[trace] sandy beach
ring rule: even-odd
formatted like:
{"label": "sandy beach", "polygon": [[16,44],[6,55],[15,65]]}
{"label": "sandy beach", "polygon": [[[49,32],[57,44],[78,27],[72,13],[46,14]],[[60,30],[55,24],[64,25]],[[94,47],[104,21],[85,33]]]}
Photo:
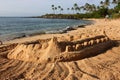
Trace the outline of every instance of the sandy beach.
{"label": "sandy beach", "polygon": [[103,19],[89,19],[94,21],[94,23],[93,24],[82,27],[75,30],[69,31],[67,33],[59,34],[48,34],[40,35],[29,37],[22,38],[4,42],[4,44],[0,46],[0,80],[7,80],[5,79],[12,80],[63,80],[120,80],[120,28],[120,19],[107,20]]}

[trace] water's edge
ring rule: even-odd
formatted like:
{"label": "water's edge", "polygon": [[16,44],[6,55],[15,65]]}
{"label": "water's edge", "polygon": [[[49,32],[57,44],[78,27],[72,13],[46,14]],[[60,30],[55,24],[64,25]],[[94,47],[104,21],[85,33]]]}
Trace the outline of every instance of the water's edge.
{"label": "water's edge", "polygon": [[28,32],[28,34],[26,31],[21,33],[20,32],[12,34],[2,35],[0,35],[0,41],[4,41],[3,42],[11,40],[18,39],[20,38],[33,36],[45,34],[58,34],[67,33],[67,31],[75,30],[75,29],[79,28],[83,27],[82,28],[86,26],[87,25],[93,24],[93,21],[92,20],[83,20],[87,22],[88,21],[90,21],[88,23],[84,24],[71,26],[67,26],[64,28],[55,30],[43,31],[34,31],[31,33]]}

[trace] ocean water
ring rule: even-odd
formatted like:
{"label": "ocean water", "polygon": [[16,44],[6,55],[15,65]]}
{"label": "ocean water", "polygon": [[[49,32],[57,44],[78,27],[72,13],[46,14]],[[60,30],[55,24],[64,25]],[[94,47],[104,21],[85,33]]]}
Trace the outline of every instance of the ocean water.
{"label": "ocean water", "polygon": [[81,25],[90,24],[91,22],[92,21],[80,20],[64,19],[51,19],[35,18],[11,18],[1,17],[0,20],[0,40],[3,41],[9,40],[17,38],[25,37],[39,34],[52,33],[56,33],[63,30],[67,27],[69,26],[71,27],[75,27],[77,25]]}

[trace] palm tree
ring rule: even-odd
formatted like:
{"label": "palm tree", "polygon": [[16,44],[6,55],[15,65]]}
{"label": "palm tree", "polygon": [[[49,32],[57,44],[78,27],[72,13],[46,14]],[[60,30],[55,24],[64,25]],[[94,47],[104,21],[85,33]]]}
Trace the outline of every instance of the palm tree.
{"label": "palm tree", "polygon": [[113,4],[117,4],[117,0],[113,0],[112,3]]}
{"label": "palm tree", "polygon": [[74,5],[74,8],[78,7],[78,4],[76,2]]}
{"label": "palm tree", "polygon": [[108,0],[103,1],[105,2],[101,1],[101,3],[100,1],[101,7],[108,8],[109,4],[110,6],[110,1]]}
{"label": "palm tree", "polygon": [[62,7],[61,9],[62,13],[64,9]]}
{"label": "palm tree", "polygon": [[113,0],[112,3],[112,4],[117,5],[120,3],[120,0]]}
{"label": "palm tree", "polygon": [[88,6],[88,11],[91,12],[93,11],[93,6],[91,5]]}
{"label": "palm tree", "polygon": [[92,6],[92,11],[96,11],[96,7],[95,4],[90,5]]}
{"label": "palm tree", "polygon": [[82,10],[82,6],[78,8],[80,9],[80,12]]}
{"label": "palm tree", "polygon": [[106,8],[110,5],[110,1],[109,0],[105,0],[104,5],[105,9]]}
{"label": "palm tree", "polygon": [[77,13],[78,8],[78,4],[76,2],[74,5],[74,9],[76,12]]}
{"label": "palm tree", "polygon": [[82,5],[83,10],[85,10],[87,12],[91,12],[96,11],[96,6],[93,4],[86,3],[83,7]]}
{"label": "palm tree", "polygon": [[86,7],[82,6],[79,8],[84,11],[86,9],[84,8]]}
{"label": "palm tree", "polygon": [[100,6],[97,6],[97,10],[101,9],[100,8]]}
{"label": "palm tree", "polygon": [[88,3],[86,3],[84,7],[84,11],[85,9],[88,13],[90,11],[91,7],[92,6]]}
{"label": "palm tree", "polygon": [[80,7],[76,7],[75,9],[77,14],[78,12],[79,14],[80,8]]}
{"label": "palm tree", "polygon": [[58,8],[61,8],[61,6],[58,6]]}
{"label": "palm tree", "polygon": [[81,12],[81,7],[79,7],[77,9],[79,14],[80,10]]}
{"label": "palm tree", "polygon": [[61,6],[58,6],[58,8],[60,12],[61,15]]}
{"label": "palm tree", "polygon": [[54,15],[55,13],[55,9],[54,5],[51,5]]}
{"label": "palm tree", "polygon": [[102,1],[100,3],[102,8],[104,6],[104,2]]}
{"label": "palm tree", "polygon": [[74,7],[71,8],[71,9],[73,12],[74,15]]}
{"label": "palm tree", "polygon": [[57,7],[54,8],[57,13]]}
{"label": "palm tree", "polygon": [[70,8],[67,8],[68,12],[69,15],[69,12]]}

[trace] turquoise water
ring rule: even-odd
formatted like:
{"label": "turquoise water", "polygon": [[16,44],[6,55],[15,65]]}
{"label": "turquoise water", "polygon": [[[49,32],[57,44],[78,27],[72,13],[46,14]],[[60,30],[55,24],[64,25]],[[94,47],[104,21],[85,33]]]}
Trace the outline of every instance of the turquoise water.
{"label": "turquoise water", "polygon": [[4,41],[7,40],[15,39],[16,38],[25,37],[33,35],[45,33],[58,32],[64,29],[69,26],[72,27],[76,26],[74,25],[79,25],[90,24],[91,22],[92,21],[78,20],[58,19],[51,19],[35,18],[0,18],[0,40]]}

